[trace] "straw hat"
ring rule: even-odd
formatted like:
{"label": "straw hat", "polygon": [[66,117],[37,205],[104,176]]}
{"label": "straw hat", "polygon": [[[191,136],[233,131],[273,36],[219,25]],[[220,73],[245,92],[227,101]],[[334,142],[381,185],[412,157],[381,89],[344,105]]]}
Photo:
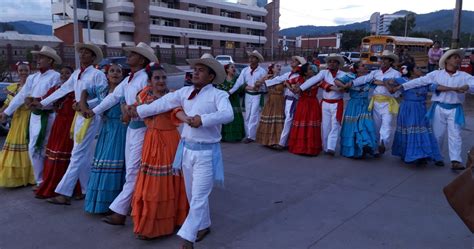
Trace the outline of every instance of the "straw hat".
{"label": "straw hat", "polygon": [[458,54],[462,60],[463,56],[464,58],[464,52],[460,49],[451,49],[444,53],[443,56],[440,58],[439,63],[439,68],[441,69],[445,69],[445,64],[447,59],[451,56],[455,54]]}
{"label": "straw hat", "polygon": [[129,52],[133,52],[141,55],[148,59],[151,62],[158,62],[158,60],[153,49],[148,45],[145,43],[141,42],[135,47],[127,47],[123,48],[125,51]]}
{"label": "straw hat", "polygon": [[307,63],[306,59],[300,56],[292,56],[291,59],[294,60],[298,61],[301,65],[305,64]]}
{"label": "straw hat", "polygon": [[339,68],[342,68],[344,65],[344,60],[342,56],[338,54],[332,53],[333,54],[329,54],[325,59],[326,63],[327,62],[331,60],[335,60],[339,62]]}
{"label": "straw hat", "polygon": [[259,61],[260,63],[264,62],[264,57],[256,50],[255,50],[251,52],[247,52],[248,56],[252,56],[256,57]]}
{"label": "straw hat", "polygon": [[395,54],[394,53],[387,50],[384,50],[382,53],[382,54],[381,58],[383,59],[384,58],[388,58],[393,60],[395,62],[393,63],[398,63],[399,59],[399,57]]}
{"label": "straw hat", "polygon": [[96,57],[93,63],[94,64],[98,64],[102,61],[103,57],[103,54],[101,49],[97,46],[89,42],[85,42],[87,43],[76,43],[76,51],[78,52],[83,48],[87,49],[91,51],[95,54]]}
{"label": "straw hat", "polygon": [[188,59],[187,62],[191,65],[189,66],[193,67],[197,64],[201,64],[206,66],[212,69],[216,74],[215,78],[212,82],[212,84],[219,84],[223,82],[224,82],[226,75],[224,68],[221,63],[216,60],[212,55],[206,53],[202,55],[200,59]]}
{"label": "straw hat", "polygon": [[32,54],[37,55],[41,55],[46,56],[52,59],[53,59],[55,64],[62,64],[62,61],[60,57],[57,53],[53,48],[47,46],[43,46],[40,51],[31,51]]}

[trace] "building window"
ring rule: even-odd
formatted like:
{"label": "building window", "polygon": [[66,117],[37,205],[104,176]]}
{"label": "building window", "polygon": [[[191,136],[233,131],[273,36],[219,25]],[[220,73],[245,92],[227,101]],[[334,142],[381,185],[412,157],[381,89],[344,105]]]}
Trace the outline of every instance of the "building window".
{"label": "building window", "polygon": [[178,44],[179,37],[167,36],[151,35],[150,40],[152,42],[160,43],[173,44]]}
{"label": "building window", "polygon": [[240,33],[240,28],[238,27],[227,26],[221,25],[220,30],[220,32],[227,33]]}
{"label": "building window", "polygon": [[188,10],[192,12],[203,13],[203,14],[207,14],[208,10],[207,12],[207,7],[198,6],[193,4],[190,4]]}
{"label": "building window", "polygon": [[257,16],[247,15],[247,19],[251,21],[260,22],[264,22],[264,21],[262,16]]}
{"label": "building window", "polygon": [[263,30],[251,29],[247,29],[247,33],[248,35],[259,36],[264,36],[264,32]]}
{"label": "building window", "polygon": [[175,9],[177,8],[177,4],[176,1],[172,0],[151,0],[150,3],[150,5],[152,5],[167,8]]}
{"label": "building window", "polygon": [[225,10],[221,10],[220,12],[220,16],[232,18],[237,18],[237,13],[235,12],[233,12]]}
{"label": "building window", "polygon": [[189,22],[189,28],[193,29],[206,30],[210,30],[211,24],[207,23],[193,22]]}
{"label": "building window", "polygon": [[177,27],[179,26],[179,20],[175,19],[160,18],[156,17],[152,17],[151,20],[151,24],[156,25],[162,26]]}
{"label": "building window", "polygon": [[204,46],[211,47],[212,45],[212,40],[202,39],[190,38],[189,41],[189,45]]}

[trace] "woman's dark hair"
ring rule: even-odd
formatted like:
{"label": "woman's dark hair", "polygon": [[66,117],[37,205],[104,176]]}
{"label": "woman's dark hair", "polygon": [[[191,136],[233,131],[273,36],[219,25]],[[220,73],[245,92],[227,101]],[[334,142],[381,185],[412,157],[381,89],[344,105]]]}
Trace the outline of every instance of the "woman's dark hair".
{"label": "woman's dark hair", "polygon": [[267,73],[270,74],[274,74],[273,68],[274,70],[275,64],[273,63],[269,65],[268,68]]}
{"label": "woman's dark hair", "polygon": [[[414,70],[415,66],[414,64],[410,63],[404,63],[401,67],[401,71],[402,75],[408,78],[410,78]],[[405,68],[406,70],[403,69]]]}
{"label": "woman's dark hair", "polygon": [[68,69],[71,73],[75,71],[74,70],[71,66],[62,66],[61,69]]}
{"label": "woman's dark hair", "polygon": [[151,80],[152,76],[154,71],[163,70],[164,72],[164,68],[158,63],[156,63],[152,62],[154,63],[149,63],[145,68],[145,72],[147,73],[148,79],[149,80]]}
{"label": "woman's dark hair", "polygon": [[361,62],[356,62],[352,64],[351,68],[351,72],[355,74],[357,74],[357,70],[360,68],[361,64]]}

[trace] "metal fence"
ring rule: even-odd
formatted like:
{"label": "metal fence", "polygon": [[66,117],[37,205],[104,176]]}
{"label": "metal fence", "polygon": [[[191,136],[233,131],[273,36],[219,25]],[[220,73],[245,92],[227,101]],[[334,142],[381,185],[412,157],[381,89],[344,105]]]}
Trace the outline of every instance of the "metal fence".
{"label": "metal fence", "polygon": [[[154,49],[157,56],[161,62],[176,65],[186,65],[186,59],[198,58],[205,53],[210,53],[215,56],[218,55],[231,55],[236,62],[247,62],[248,57],[246,52],[256,49],[262,54],[267,61],[271,61],[284,60],[293,55],[298,55],[305,56],[312,55],[316,49],[300,48],[294,47],[285,52],[279,47],[273,49],[273,54],[271,48],[235,48],[231,49],[225,48],[212,48],[198,47],[200,48],[178,47],[164,48],[157,46]],[[14,64],[18,61],[25,61],[34,62],[35,58],[32,56],[31,51],[40,50],[41,46],[37,45],[30,47],[24,47],[8,44],[5,46],[0,46],[0,62],[4,65],[10,65],[12,70]],[[63,60],[63,65],[74,66],[74,47],[61,44],[55,48],[60,56]],[[122,48],[101,46],[105,57],[126,56]],[[328,53],[339,52],[339,50],[327,48],[318,48],[319,53]]]}

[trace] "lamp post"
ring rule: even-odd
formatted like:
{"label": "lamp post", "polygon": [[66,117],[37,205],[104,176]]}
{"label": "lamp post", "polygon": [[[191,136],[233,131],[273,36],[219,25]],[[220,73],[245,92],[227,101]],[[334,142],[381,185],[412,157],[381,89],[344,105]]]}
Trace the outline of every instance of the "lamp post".
{"label": "lamp post", "polygon": [[187,60],[189,56],[188,45],[187,47],[186,36],[189,34],[185,32],[180,32],[180,33],[183,38],[183,45],[185,49],[186,57]]}
{"label": "lamp post", "polygon": [[88,41],[91,42],[91,29],[90,22],[89,5],[89,0],[86,0],[86,10],[87,15],[84,18],[86,22],[87,20],[88,36]]}

